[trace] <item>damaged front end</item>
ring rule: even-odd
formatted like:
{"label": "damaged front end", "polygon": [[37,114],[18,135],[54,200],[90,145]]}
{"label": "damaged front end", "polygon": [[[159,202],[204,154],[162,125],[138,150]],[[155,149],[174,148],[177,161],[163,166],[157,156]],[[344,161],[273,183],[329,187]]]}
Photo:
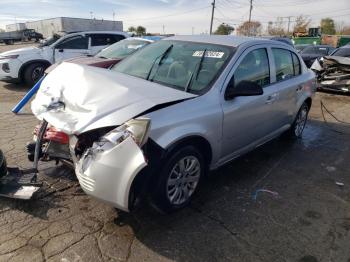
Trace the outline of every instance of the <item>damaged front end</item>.
{"label": "damaged front end", "polygon": [[165,106],[198,96],[158,84],[153,82],[112,71],[64,62],[55,68],[43,81],[41,87],[31,105],[34,115],[40,120],[45,120],[57,130],[69,135],[69,150],[80,185],[86,193],[111,204],[116,207],[125,211],[130,211],[130,199],[134,198],[131,190],[136,178],[142,177],[141,171],[147,166],[144,150],[150,132],[151,120],[142,117],[145,113]]}
{"label": "damaged front end", "polygon": [[322,90],[326,90],[346,93],[350,93],[350,58],[346,57],[332,56],[327,56],[315,61],[311,68],[316,74],[317,78],[318,85],[318,89]]}
{"label": "damaged front end", "polygon": [[74,160],[76,173],[80,184],[82,188],[86,193],[125,211],[129,211],[130,197],[131,186],[136,176],[147,164],[144,154],[141,148],[147,141],[150,128],[150,119],[139,118],[133,119],[114,129],[104,128],[88,132],[79,136],[70,136],[70,150]]}

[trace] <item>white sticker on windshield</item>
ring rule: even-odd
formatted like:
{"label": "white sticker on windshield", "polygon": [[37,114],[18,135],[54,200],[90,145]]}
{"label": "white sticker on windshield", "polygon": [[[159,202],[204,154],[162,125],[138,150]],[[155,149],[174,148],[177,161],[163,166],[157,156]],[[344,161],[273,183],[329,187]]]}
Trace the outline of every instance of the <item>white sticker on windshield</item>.
{"label": "white sticker on windshield", "polygon": [[[224,52],[207,51],[206,50],[205,57],[214,58],[222,58],[224,54]],[[203,55],[203,51],[195,51],[192,56],[197,57],[201,57]]]}
{"label": "white sticker on windshield", "polygon": [[142,47],[144,45],[128,45],[127,48],[130,49],[138,49]]}

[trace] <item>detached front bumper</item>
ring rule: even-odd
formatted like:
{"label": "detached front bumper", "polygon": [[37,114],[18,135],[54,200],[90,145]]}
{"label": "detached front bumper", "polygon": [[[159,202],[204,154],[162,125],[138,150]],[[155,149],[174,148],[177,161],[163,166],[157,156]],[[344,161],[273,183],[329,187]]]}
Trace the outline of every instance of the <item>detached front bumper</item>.
{"label": "detached front bumper", "polygon": [[[142,151],[130,136],[127,139],[111,148],[90,149],[91,154],[84,154],[80,160],[74,160],[76,174],[80,184],[85,193],[105,202],[111,204],[117,208],[125,211],[129,211],[129,196],[132,183],[137,174],[147,165]],[[70,149],[73,157],[74,156],[75,138],[70,137]]]}

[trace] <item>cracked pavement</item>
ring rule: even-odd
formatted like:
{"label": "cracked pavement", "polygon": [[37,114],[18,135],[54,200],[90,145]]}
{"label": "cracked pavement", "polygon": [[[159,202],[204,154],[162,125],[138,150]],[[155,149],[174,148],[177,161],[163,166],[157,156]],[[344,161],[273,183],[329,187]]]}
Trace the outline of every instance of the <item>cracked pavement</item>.
{"label": "cracked pavement", "polygon": [[[327,125],[323,120],[319,105],[321,98],[329,110],[342,120],[350,123],[350,97],[318,93],[315,98],[303,139],[294,142],[277,139],[213,172],[203,184],[190,207],[170,215],[162,215],[147,205],[131,214],[120,213],[113,208],[86,195],[82,192],[72,171],[61,165],[46,162],[40,165],[40,179],[45,183],[33,200],[24,201],[0,198],[0,261],[190,261],[299,261],[303,262],[322,261],[350,261],[350,138],[350,126],[336,122],[330,115],[326,113]],[[39,122],[31,115],[28,105],[17,117],[9,111],[29,88],[0,82],[0,147],[7,157],[9,166],[30,167],[31,163],[26,160],[25,143],[31,139],[33,127]],[[257,189],[267,189],[278,193],[278,197],[265,192],[258,192],[255,201],[252,196]],[[0,45],[0,52],[7,48],[14,48],[20,45],[6,46]],[[345,186],[338,186],[335,182],[342,182]]]}

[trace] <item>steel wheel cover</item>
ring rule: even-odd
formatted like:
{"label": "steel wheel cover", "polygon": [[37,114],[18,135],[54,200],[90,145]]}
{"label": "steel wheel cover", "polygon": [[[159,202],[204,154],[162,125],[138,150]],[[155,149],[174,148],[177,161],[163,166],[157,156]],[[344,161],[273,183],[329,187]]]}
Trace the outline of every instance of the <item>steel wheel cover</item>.
{"label": "steel wheel cover", "polygon": [[171,204],[180,205],[186,202],[191,196],[194,192],[198,184],[200,178],[201,168],[199,160],[194,156],[186,156],[179,160],[173,167],[168,178],[166,187],[167,193],[168,198]]}

